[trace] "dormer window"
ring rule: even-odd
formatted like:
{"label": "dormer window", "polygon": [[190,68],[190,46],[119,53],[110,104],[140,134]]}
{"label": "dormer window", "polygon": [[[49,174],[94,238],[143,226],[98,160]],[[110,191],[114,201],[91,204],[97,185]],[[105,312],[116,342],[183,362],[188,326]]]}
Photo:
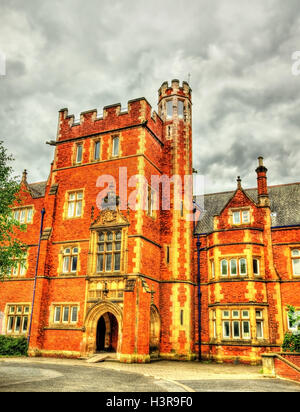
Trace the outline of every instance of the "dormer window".
{"label": "dormer window", "polygon": [[232,221],[234,225],[238,225],[243,224],[250,223],[250,211],[248,210],[237,210],[232,212]]}

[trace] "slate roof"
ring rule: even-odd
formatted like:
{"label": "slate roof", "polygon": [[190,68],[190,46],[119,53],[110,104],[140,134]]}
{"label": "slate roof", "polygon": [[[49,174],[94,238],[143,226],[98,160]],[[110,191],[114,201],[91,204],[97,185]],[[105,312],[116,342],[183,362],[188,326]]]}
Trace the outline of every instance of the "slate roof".
{"label": "slate roof", "polygon": [[[268,187],[271,210],[272,222],[272,227],[295,225],[300,224],[300,183],[288,184]],[[200,234],[208,233],[213,231],[213,219],[214,215],[219,215],[224,207],[236,191],[231,191],[229,192],[225,192],[209,194],[204,195],[204,213],[198,222],[195,233]],[[253,189],[244,189],[247,195],[256,203],[257,201],[257,188]]]}
{"label": "slate roof", "polygon": [[28,187],[32,197],[34,198],[38,198],[46,196],[45,195],[45,191],[47,183],[47,181],[43,182],[40,182],[36,183],[28,184]]}

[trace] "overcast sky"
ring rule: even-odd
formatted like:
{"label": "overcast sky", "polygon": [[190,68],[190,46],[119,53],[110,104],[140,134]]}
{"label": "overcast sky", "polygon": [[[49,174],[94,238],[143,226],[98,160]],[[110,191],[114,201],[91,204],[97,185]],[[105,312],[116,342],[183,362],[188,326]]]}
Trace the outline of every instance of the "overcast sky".
{"label": "overcast sky", "polygon": [[256,187],[257,156],[263,155],[268,171],[268,183],[272,185],[300,181],[300,76],[292,75],[292,54],[300,48],[300,4],[299,0],[151,0],[62,0],[0,0],[0,50],[6,57],[6,76],[0,76],[0,138],[15,158],[14,166],[18,176],[26,167],[29,182],[47,180],[54,149],[44,143],[48,140],[56,138],[58,110],[65,107],[78,119],[80,112],[96,108],[101,114],[103,106],[119,102],[126,108],[128,100],[144,96],[157,111],[157,90],[164,81],[175,79],[187,81],[190,72],[190,82],[193,92],[193,165],[205,178],[207,192],[224,191],[236,188],[236,176],[241,175],[243,187]]}

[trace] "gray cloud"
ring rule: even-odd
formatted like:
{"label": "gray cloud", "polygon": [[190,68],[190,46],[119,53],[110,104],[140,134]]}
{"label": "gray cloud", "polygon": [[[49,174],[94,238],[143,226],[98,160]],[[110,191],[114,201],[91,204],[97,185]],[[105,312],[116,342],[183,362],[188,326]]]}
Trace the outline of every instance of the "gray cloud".
{"label": "gray cloud", "polygon": [[128,100],[144,95],[156,110],[157,90],[163,81],[175,78],[187,81],[190,72],[193,92],[193,135],[194,167],[206,176],[207,191],[221,191],[234,189],[237,175],[242,175],[244,186],[255,186],[257,155],[263,155],[269,171],[269,184],[276,184],[299,181],[300,78],[291,75],[291,54],[299,48],[300,24],[300,6],[298,0],[283,2],[279,0],[227,0],[159,1],[133,0],[129,2],[102,0],[66,0],[62,2],[55,0],[26,0],[2,0],[0,7],[0,50],[7,56],[7,75],[0,77],[0,139],[4,139],[9,151],[14,154],[16,171],[19,175],[24,168],[29,169],[29,180],[39,181],[47,178],[54,150],[44,142],[56,136],[58,109],[65,107],[78,118],[81,111],[97,108],[100,114],[103,106],[118,102],[126,107]]}

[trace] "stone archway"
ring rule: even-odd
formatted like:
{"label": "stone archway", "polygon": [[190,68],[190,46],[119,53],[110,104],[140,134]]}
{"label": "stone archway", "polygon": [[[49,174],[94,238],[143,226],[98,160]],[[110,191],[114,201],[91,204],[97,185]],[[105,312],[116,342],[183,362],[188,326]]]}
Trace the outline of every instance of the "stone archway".
{"label": "stone archway", "polygon": [[103,344],[104,348],[111,349],[116,352],[118,358],[120,352],[122,340],[122,311],[119,306],[111,302],[101,301],[90,308],[85,319],[85,330],[82,342],[82,351],[81,349],[82,356],[88,356],[97,352],[97,330],[99,334],[99,322],[102,317],[102,329],[105,333]]}
{"label": "stone archway", "polygon": [[150,309],[150,326],[149,347],[149,353],[153,355],[158,355],[159,353],[160,337],[161,326],[161,322],[159,312],[156,306],[151,304]]}

